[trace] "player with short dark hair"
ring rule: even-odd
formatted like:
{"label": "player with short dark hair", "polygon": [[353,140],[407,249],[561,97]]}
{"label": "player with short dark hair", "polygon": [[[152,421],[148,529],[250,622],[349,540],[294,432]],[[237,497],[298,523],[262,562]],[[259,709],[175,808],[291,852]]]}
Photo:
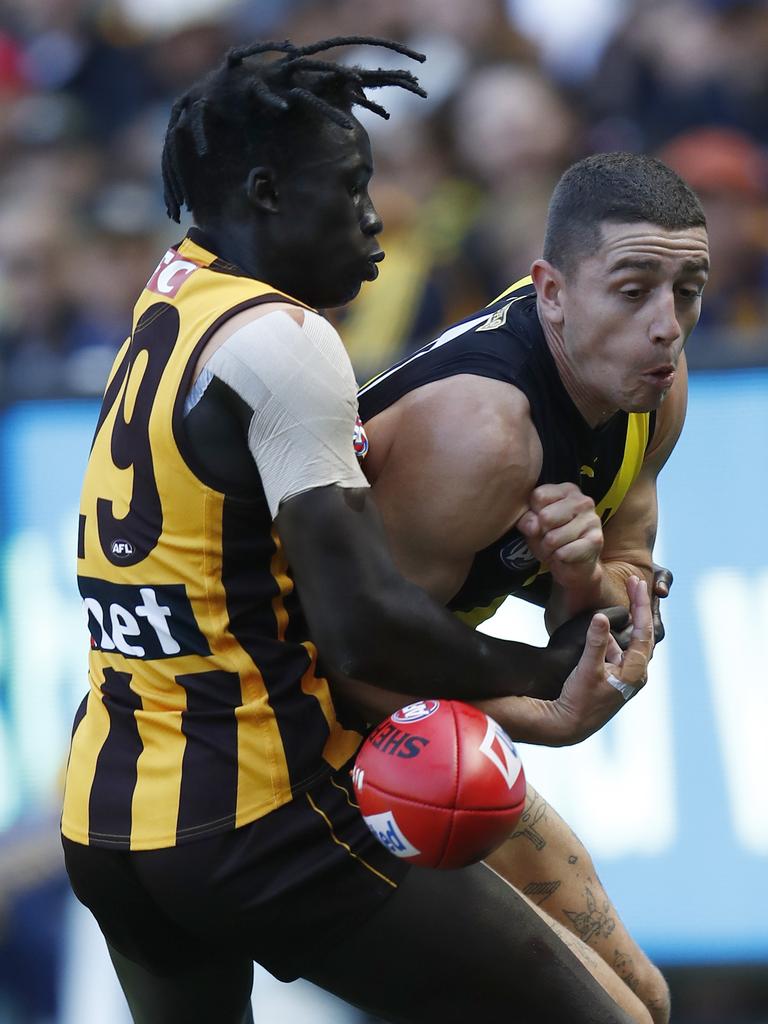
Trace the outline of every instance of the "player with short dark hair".
{"label": "player with short dark hair", "polygon": [[575,163],[562,175],[553,191],[548,210],[542,258],[555,266],[564,274],[573,275],[586,254],[594,252],[602,243],[602,225],[609,224],[650,223],[669,231],[706,226],[706,219],[699,198],[681,177],[659,160],[643,154],[613,152],[596,154]]}
{"label": "player with short dark hair", "polygon": [[[518,1019],[648,1023],[632,993],[615,993],[611,975],[488,868],[479,865],[448,875],[408,868],[370,835],[353,799],[348,767],[362,736],[336,713],[327,674],[431,696],[508,695],[508,721],[522,737],[549,743],[574,742],[602,725],[624,703],[615,685],[641,686],[653,642],[648,594],[638,578],[627,583],[635,634],[624,656],[612,640],[606,615],[592,617],[578,667],[571,641],[540,650],[477,635],[397,573],[354,450],[366,446],[357,415],[355,379],[338,335],[315,309],[347,302],[377,270],[381,224],[367,192],[373,165],[367,136],[351,111],[356,104],[382,112],[363,89],[390,84],[421,91],[410,73],[350,68],[315,56],[344,43],[372,43],[421,57],[389,41],[345,37],[306,47],[272,43],[239,50],[174,105],[162,164],[170,215],[190,207],[196,226],[164,255],[136,304],[133,327],[109,377],[82,490],[77,572],[91,636],[90,691],[75,717],[62,820],[66,865],[76,893],[98,919],[135,1019],[143,1024],[246,1021],[254,958],[284,981],[303,976],[389,1021],[466,1020],[478,1006],[495,1018],[514,1009]],[[566,678],[562,699],[550,701],[528,696]]]}
{"label": "player with short dark hair", "polygon": [[[372,445],[365,465],[401,571],[470,622],[484,621],[511,594],[544,604],[550,629],[578,611],[621,602],[626,578],[639,573],[655,591],[655,603],[668,592],[671,574],[652,563],[657,521],[656,479],[682,430],[686,401],[685,343],[697,321],[709,264],[706,223],[698,198],[674,172],[653,157],[611,152],[587,157],[566,171],[555,188],[549,210],[543,258],[533,262],[532,275],[360,389],[360,408]],[[524,893],[543,894],[548,912],[591,945],[644,1000],[658,1023],[669,1019],[669,998],[663,978],[628,934],[601,885],[588,854],[551,807],[529,786],[526,822],[488,861]],[[392,696],[377,692],[367,707],[374,718],[385,713]],[[504,722],[504,703],[488,709]]]}

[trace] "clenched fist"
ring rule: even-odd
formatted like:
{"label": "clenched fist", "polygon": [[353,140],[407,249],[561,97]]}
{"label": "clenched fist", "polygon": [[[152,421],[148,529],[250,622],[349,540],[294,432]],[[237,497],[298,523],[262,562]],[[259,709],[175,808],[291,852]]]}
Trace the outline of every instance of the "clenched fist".
{"label": "clenched fist", "polygon": [[517,522],[516,527],[526,539],[532,554],[548,567],[554,580],[565,589],[582,588],[600,581],[600,557],[603,547],[603,534],[600,520],[595,511],[595,503],[572,482],[556,484],[543,484],[533,490],[529,501],[530,507]]}

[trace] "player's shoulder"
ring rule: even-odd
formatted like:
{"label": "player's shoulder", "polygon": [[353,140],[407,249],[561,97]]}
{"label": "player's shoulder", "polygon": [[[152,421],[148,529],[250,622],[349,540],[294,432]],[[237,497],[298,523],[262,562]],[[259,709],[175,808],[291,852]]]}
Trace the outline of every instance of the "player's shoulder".
{"label": "player's shoulder", "polygon": [[492,309],[525,299],[535,297],[536,293],[532,277],[529,275],[518,279],[508,286],[491,301],[487,304],[486,309]]}
{"label": "player's shoulder", "polygon": [[256,354],[264,352],[264,344],[271,340],[272,346],[279,349],[290,341],[316,347],[320,344],[326,351],[331,350],[336,360],[346,361],[346,354],[342,342],[336,330],[327,320],[314,310],[285,301],[271,300],[234,313],[221,324],[208,340],[198,360],[198,370],[225,345],[239,343],[240,352]]}
{"label": "player's shoulder", "polygon": [[279,313],[287,315],[300,327],[304,325],[306,316],[311,312],[303,307],[286,301],[277,300],[260,303],[238,312],[228,319],[220,330],[228,326],[231,331],[236,331],[251,324],[257,324],[266,317]]}
{"label": "player's shoulder", "polygon": [[[443,460],[465,468],[471,466],[474,473],[493,474],[513,465],[519,468],[540,465],[540,443],[532,419],[528,399],[522,391],[505,381],[473,374],[458,374],[425,385],[405,395],[391,411],[385,426],[390,434],[425,454],[439,452]],[[374,419],[370,436],[372,451],[376,445]]]}

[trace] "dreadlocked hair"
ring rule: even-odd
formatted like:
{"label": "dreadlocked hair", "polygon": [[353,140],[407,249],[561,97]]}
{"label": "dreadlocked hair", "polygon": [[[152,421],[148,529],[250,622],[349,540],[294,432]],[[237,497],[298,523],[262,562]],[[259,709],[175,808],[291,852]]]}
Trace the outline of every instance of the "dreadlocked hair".
{"label": "dreadlocked hair", "polygon": [[[266,158],[278,159],[294,149],[299,133],[328,121],[352,132],[356,124],[351,113],[353,105],[363,107],[388,120],[388,111],[365,95],[365,90],[394,85],[425,98],[426,94],[413,74],[407,70],[367,69],[320,59],[313,56],[336,47],[358,44],[381,46],[423,63],[425,56],[400,43],[374,36],[336,37],[299,47],[287,40],[262,42],[229,50],[221,64],[177,99],[172,108],[162,152],[162,174],[166,207],[169,217],[178,223],[183,205],[199,219],[215,211],[225,191],[242,183],[249,167]],[[253,59],[274,51],[284,56],[272,61]]]}

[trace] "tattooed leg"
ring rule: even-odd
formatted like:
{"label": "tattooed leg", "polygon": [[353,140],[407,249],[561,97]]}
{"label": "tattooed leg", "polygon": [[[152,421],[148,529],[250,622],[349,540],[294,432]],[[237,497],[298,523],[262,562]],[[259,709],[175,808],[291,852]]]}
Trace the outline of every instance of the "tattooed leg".
{"label": "tattooed leg", "polygon": [[512,884],[536,906],[541,907],[556,921],[602,958],[615,974],[648,1008],[655,1024],[666,1024],[669,1020],[669,997],[667,985],[662,976],[629,934],[601,884],[589,854],[565,822],[529,783],[525,809],[515,831],[485,862]]}
{"label": "tattooed leg", "polygon": [[527,898],[533,908],[572,952],[622,1009],[638,1024],[652,1024],[652,1019],[647,1008],[636,994],[621,981],[619,977],[592,948],[557,921],[531,899]]}

